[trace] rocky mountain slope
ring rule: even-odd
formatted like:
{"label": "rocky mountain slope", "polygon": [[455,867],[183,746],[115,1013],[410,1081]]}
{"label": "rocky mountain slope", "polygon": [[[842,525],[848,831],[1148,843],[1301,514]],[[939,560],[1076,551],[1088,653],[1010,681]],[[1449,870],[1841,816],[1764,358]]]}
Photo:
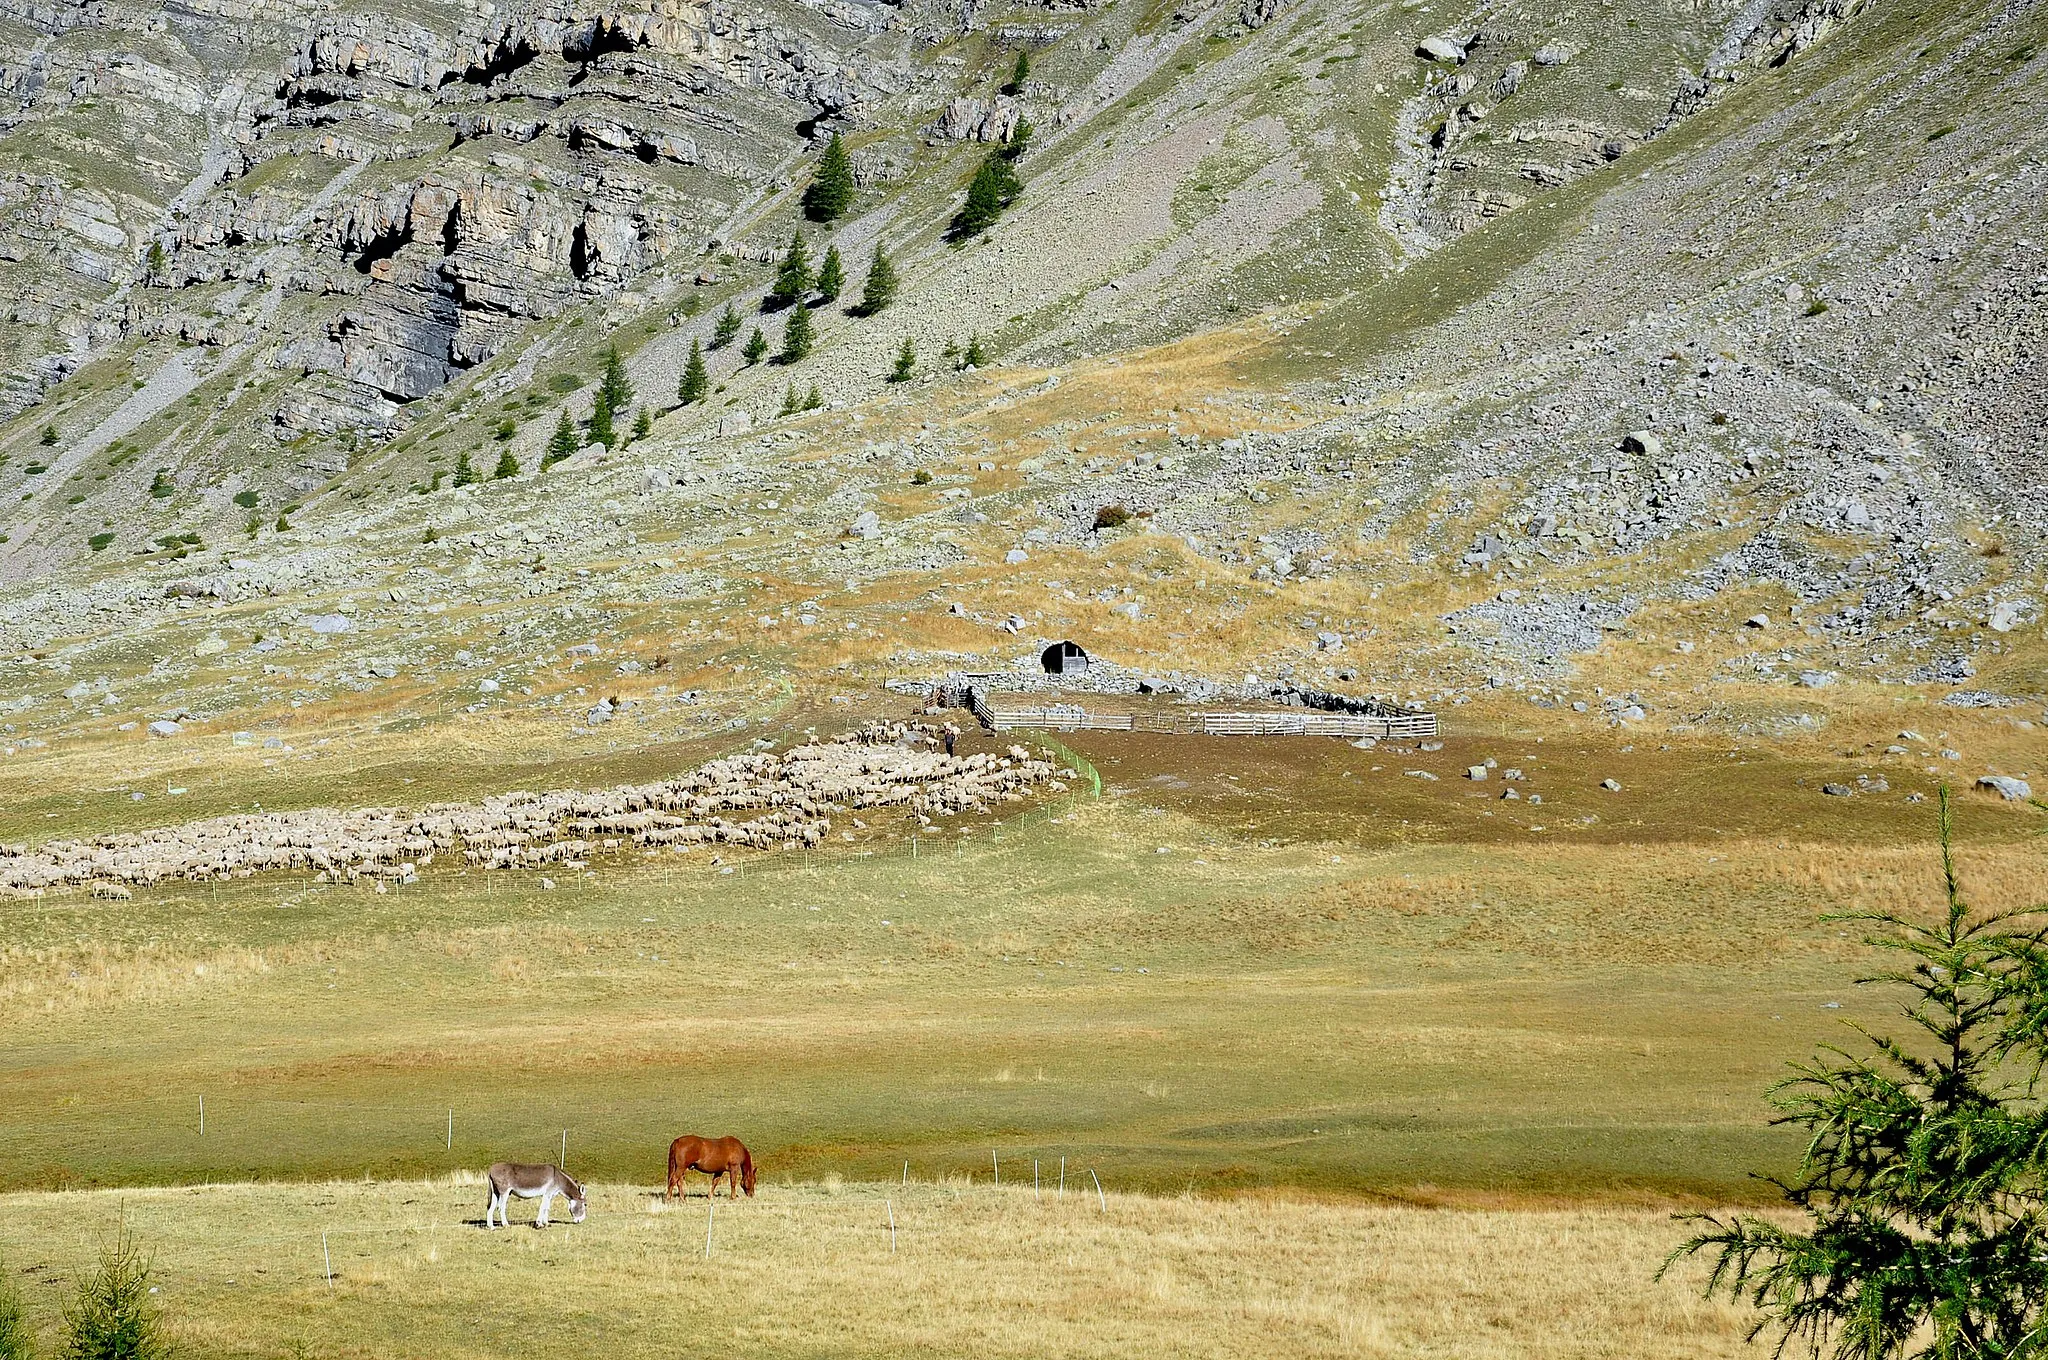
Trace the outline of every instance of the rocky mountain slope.
{"label": "rocky mountain slope", "polygon": [[[1184,0],[1176,6],[874,4],[138,5],[8,5],[0,77],[19,100],[3,138],[12,420],[0,434],[5,628],[18,731],[114,735],[151,717],[258,726],[350,711],[506,714],[592,733],[626,711],[572,683],[593,657],[656,734],[681,694],[746,693],[1020,663],[1062,634],[1188,685],[1297,674],[1448,704],[1497,693],[1589,719],[1754,727],[1759,703],[1825,727],[1829,697],[1889,683],[2028,723],[2043,717],[2044,311],[2048,311],[2048,5],[1636,0],[1598,8]],[[812,299],[817,345],[794,363],[749,362],[712,331],[728,304],[775,344],[791,314],[764,301],[775,259],[795,231],[839,250],[854,277],[837,302]],[[558,415],[584,420],[607,343],[624,354],[648,433],[540,467]],[[1024,121],[1021,197],[988,233],[962,243],[947,230],[974,167]],[[829,226],[805,222],[798,200],[832,132],[853,150],[854,206]],[[903,277],[896,303],[872,317],[850,307],[878,243]],[[710,345],[711,399],[676,405],[690,344]],[[888,380],[908,340],[912,380]]]}

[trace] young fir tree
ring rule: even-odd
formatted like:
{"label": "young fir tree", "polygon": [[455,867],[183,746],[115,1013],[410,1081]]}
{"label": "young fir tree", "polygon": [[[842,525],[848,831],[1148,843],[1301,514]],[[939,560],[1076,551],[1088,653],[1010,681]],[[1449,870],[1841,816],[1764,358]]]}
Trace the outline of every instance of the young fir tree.
{"label": "young fir tree", "polygon": [[647,406],[643,404],[638,410],[632,427],[631,440],[637,442],[646,438],[652,431],[652,419],[651,414]]}
{"label": "young fir tree", "polygon": [[1006,160],[1015,161],[1027,151],[1035,134],[1035,128],[1028,120],[1020,117],[1005,140],[1002,149],[1002,155]]}
{"label": "young fir tree", "polygon": [[800,234],[795,233],[778,267],[776,275],[764,302],[770,309],[801,301],[810,289],[813,277],[807,248]]}
{"label": "young fir tree", "polygon": [[782,348],[777,357],[779,362],[786,365],[798,362],[810,354],[815,343],[815,335],[809,307],[799,305],[791,311],[785,329]]}
{"label": "young fir tree", "polygon": [[836,301],[843,290],[845,283],[844,266],[839,250],[836,244],[829,246],[820,265],[814,287],[825,301]]}
{"label": "young fir tree", "polygon": [[891,262],[878,241],[874,247],[861,301],[854,310],[859,316],[875,316],[894,302],[899,286],[898,277]]}
{"label": "young fir tree", "polygon": [[742,349],[742,357],[748,365],[758,364],[769,352],[769,344],[761,328],[756,325]]}
{"label": "young fir tree", "polygon": [[28,1317],[12,1272],[0,1265],[0,1360],[32,1360],[35,1349],[35,1330]]}
{"label": "young fir tree", "polygon": [[605,392],[601,387],[593,399],[593,408],[588,427],[589,442],[602,444],[609,448],[618,447],[613,405]]}
{"label": "young fir tree", "polygon": [[729,301],[715,323],[710,348],[715,350],[725,347],[738,337],[743,325],[741,317]]}
{"label": "young fir tree", "polygon": [[566,409],[560,413],[556,427],[552,434],[541,464],[543,469],[573,456],[580,446],[574,425]]}
{"label": "young fir tree", "polygon": [[630,408],[635,394],[629,375],[615,344],[607,347],[603,371],[598,390],[611,414],[621,415]]}
{"label": "young fir tree", "polygon": [[693,337],[689,360],[678,384],[678,400],[683,405],[692,405],[705,401],[710,389],[710,381],[701,343]]}
{"label": "young fir tree", "polygon": [[507,448],[502,451],[493,473],[494,479],[509,479],[517,477],[521,472],[521,466],[511,450]]}
{"label": "young fir tree", "polygon": [[1950,802],[1943,787],[1937,823],[1946,902],[1932,920],[1873,910],[1830,919],[1863,921],[1877,932],[1867,943],[1902,954],[1900,969],[1864,980],[1905,988],[1904,1018],[1920,1032],[1908,1039],[1864,1033],[1871,1050],[1860,1055],[1830,1046],[1773,1089],[1776,1122],[1801,1128],[1805,1152],[1791,1180],[1772,1180],[1799,1214],[1796,1222],[1747,1216],[1693,1215],[1702,1230],[1666,1263],[1701,1252],[1714,1258],[1706,1290],[1746,1300],[1764,1313],[1751,1337],[1774,1325],[1781,1331],[1780,1354],[1791,1344],[1842,1360],[2012,1360],[2040,1354],[2048,1319],[2048,1186],[2043,1177],[2044,1116],[2037,1081],[2048,1058],[2048,936],[2040,911],[1978,912],[1964,903],[1954,862]]}
{"label": "young fir tree", "polygon": [[164,1332],[159,1308],[151,1289],[152,1263],[123,1226],[113,1241],[102,1246],[98,1268],[80,1283],[74,1300],[64,1310],[65,1339],[62,1353],[74,1360],[166,1360],[174,1351]]}
{"label": "young fir tree", "polygon": [[459,487],[474,484],[478,479],[474,468],[470,461],[469,454],[466,448],[459,456],[453,476],[453,485]]}
{"label": "young fir tree", "polygon": [[824,408],[825,402],[820,386],[814,382],[811,386],[805,399],[804,410],[818,410]]}
{"label": "young fir tree", "polygon": [[1004,93],[1014,96],[1022,93],[1029,78],[1031,68],[1027,51],[1019,49],[1009,80],[1004,87]]}
{"label": "young fir tree", "polygon": [[803,207],[806,215],[811,221],[823,223],[832,221],[843,215],[851,203],[855,187],[850,159],[840,135],[834,132],[822,156],[812,182],[803,194]]}
{"label": "young fir tree", "polygon": [[989,357],[982,344],[977,333],[971,334],[969,342],[960,359],[962,369],[987,367],[990,361]]}
{"label": "young fir tree", "polygon": [[913,377],[917,356],[912,340],[905,334],[897,355],[894,366],[887,380],[893,383],[907,382]]}
{"label": "young fir tree", "polygon": [[1011,163],[998,151],[986,158],[971,181],[965,202],[953,220],[952,233],[955,239],[967,239],[986,231],[1015,200],[1022,189]]}
{"label": "young fir tree", "polygon": [[778,418],[791,416],[798,413],[801,409],[801,403],[794,384],[786,385],[781,406],[778,412]]}

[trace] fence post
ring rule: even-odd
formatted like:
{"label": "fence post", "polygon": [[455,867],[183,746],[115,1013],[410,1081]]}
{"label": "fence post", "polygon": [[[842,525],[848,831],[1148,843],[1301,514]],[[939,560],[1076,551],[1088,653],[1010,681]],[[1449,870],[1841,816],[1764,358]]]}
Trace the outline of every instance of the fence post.
{"label": "fence post", "polygon": [[331,1255],[328,1248],[327,1233],[323,1230],[321,1237],[327,1287],[330,1293],[332,1292],[333,1276],[331,1261]]}
{"label": "fence post", "polygon": [[205,1133],[205,1110],[203,1093],[198,1098],[198,1108],[199,1134],[203,1137]]}
{"label": "fence post", "polygon": [[1093,1179],[1098,1192],[1101,1211],[1106,1214],[1106,1196],[1104,1196],[1100,1182],[1092,1166],[1090,1169],[1091,1179]]}
{"label": "fence post", "polygon": [[452,1107],[448,1108],[447,1118],[446,1149],[452,1152],[452,1130],[453,1126]]}
{"label": "fence post", "polygon": [[1060,1165],[1058,1189],[1056,1198],[1063,1199],[1064,1189],[1064,1176],[1066,1161],[1066,1157],[1062,1156],[1060,1160]]}
{"label": "fence post", "polygon": [[707,1230],[704,1254],[707,1259],[711,1253],[713,1226],[715,1222],[715,1193],[712,1198],[707,1218]]}
{"label": "fence post", "polygon": [[994,1168],[994,1173],[993,1177],[995,1187],[999,1189],[1000,1185],[1000,1165],[996,1150],[992,1148],[992,1164]]}
{"label": "fence post", "polygon": [[896,1227],[893,1216],[893,1206],[891,1201],[885,1199],[885,1206],[889,1215],[890,1239],[890,1250],[893,1255],[896,1250]]}

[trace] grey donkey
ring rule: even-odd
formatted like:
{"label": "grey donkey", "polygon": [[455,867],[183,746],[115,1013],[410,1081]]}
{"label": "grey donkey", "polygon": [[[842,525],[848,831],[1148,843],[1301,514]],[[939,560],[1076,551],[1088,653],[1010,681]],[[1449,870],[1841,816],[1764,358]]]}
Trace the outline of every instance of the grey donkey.
{"label": "grey donkey", "polygon": [[541,1228],[548,1226],[551,1202],[557,1195],[566,1198],[570,1204],[572,1222],[583,1222],[586,1211],[586,1197],[582,1185],[555,1166],[501,1162],[491,1165],[487,1174],[490,1197],[485,1220],[485,1227],[508,1226],[508,1198],[513,1195],[526,1199],[539,1198],[541,1202],[535,1226]]}

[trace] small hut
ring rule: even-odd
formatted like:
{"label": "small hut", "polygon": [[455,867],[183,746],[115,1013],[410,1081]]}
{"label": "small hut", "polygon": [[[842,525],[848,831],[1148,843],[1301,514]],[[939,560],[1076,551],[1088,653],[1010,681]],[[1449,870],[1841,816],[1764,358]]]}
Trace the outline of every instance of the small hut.
{"label": "small hut", "polygon": [[1040,657],[1045,674],[1076,676],[1087,674],[1090,664],[1090,658],[1083,648],[1071,640],[1063,640],[1047,647]]}

